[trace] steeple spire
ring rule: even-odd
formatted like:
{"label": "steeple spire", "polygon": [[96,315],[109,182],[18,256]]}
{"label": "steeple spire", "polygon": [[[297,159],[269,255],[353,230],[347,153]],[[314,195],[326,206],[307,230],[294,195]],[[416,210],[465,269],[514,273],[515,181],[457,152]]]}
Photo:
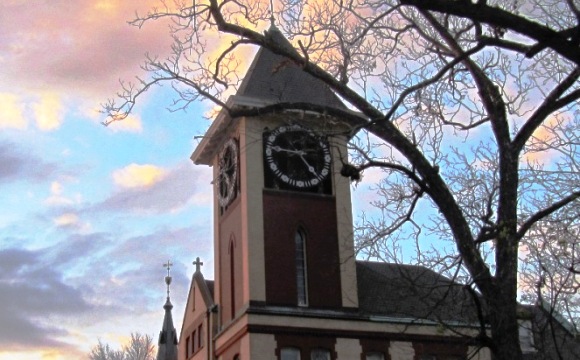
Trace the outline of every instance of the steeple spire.
{"label": "steeple spire", "polygon": [[274,9],[273,4],[273,0],[270,0],[270,9],[271,17],[270,15],[271,28],[274,28],[275,26]]}
{"label": "steeple spire", "polygon": [[163,266],[167,268],[167,275],[165,278],[165,282],[167,286],[167,298],[169,302],[170,294],[170,286],[172,279],[170,275],[170,269],[173,265],[168,259],[167,263],[163,264]]}
{"label": "steeple spire", "polygon": [[165,311],[164,319],[162,329],[159,336],[158,347],[157,360],[177,360],[178,349],[177,346],[177,335],[176,330],[173,324],[172,315],[171,311],[173,307],[170,300],[170,286],[172,278],[170,275],[170,269],[173,264],[168,260],[163,266],[167,268],[167,275],[165,278],[165,282],[167,286],[167,297],[166,302],[163,307]]}

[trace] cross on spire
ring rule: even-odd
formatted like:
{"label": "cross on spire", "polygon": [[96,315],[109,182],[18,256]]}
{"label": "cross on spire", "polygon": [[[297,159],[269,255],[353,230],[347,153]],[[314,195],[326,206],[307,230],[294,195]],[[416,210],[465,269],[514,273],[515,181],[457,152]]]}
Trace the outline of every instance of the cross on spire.
{"label": "cross on spire", "polygon": [[170,289],[169,289],[171,282],[172,278],[170,275],[170,270],[173,265],[168,259],[167,263],[165,263],[164,262],[163,267],[167,268],[167,276],[165,277],[165,281],[167,285],[167,297],[169,300]]}
{"label": "cross on spire", "polygon": [[203,264],[203,262],[201,262],[199,257],[197,257],[195,261],[193,262],[193,265],[197,266],[196,267],[196,273],[201,271],[201,267]]}

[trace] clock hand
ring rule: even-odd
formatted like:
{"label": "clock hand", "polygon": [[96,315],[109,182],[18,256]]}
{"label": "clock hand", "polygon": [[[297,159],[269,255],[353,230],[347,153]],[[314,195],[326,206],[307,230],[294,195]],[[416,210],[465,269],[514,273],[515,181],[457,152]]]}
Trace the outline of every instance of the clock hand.
{"label": "clock hand", "polygon": [[281,148],[280,146],[272,146],[272,149],[278,152],[286,152],[292,154],[296,154],[301,156],[306,154],[306,152],[299,150],[293,150]]}
{"label": "clock hand", "polygon": [[315,170],[314,167],[310,165],[302,155],[301,153],[300,156],[300,157],[304,163],[305,163],[308,168],[308,169],[313,175],[318,176],[318,175]]}

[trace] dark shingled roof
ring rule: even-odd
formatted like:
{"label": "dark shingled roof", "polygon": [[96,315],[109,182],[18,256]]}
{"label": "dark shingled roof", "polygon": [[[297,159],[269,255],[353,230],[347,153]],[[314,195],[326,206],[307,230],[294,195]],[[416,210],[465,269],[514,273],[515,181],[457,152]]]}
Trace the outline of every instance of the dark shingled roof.
{"label": "dark shingled roof", "polygon": [[[326,84],[303,71],[297,64],[290,60],[274,53],[264,48],[260,48],[251,65],[236,95],[251,97],[276,103],[281,102],[301,102],[327,106],[346,110],[345,106]],[[288,41],[276,27],[272,26],[267,33],[277,44],[290,50],[295,51]]]}
{"label": "dark shingled roof", "polygon": [[520,305],[520,312],[528,315],[529,320],[531,320],[534,331],[533,340],[533,346],[536,351],[528,352],[524,352],[523,360],[558,360],[565,359],[567,360],[580,359],[580,341],[575,335],[569,324],[564,319],[558,320],[560,315],[556,313],[550,313],[549,309],[546,309],[541,306],[524,305]]}
{"label": "dark shingled roof", "polygon": [[478,324],[476,305],[471,295],[464,287],[437,273],[424,267],[418,266],[362,261],[356,261],[359,302],[360,311],[369,315],[376,315],[397,318],[432,320],[438,322],[470,324],[474,325]]}
{"label": "dark shingled roof", "polygon": [[210,293],[212,300],[214,297],[214,281],[212,280],[205,280],[205,282]]}
{"label": "dark shingled roof", "polygon": [[165,314],[163,322],[163,326],[161,331],[159,335],[158,345],[157,360],[177,360],[178,351],[177,344],[178,342],[176,330],[173,324],[172,315],[171,311],[173,307],[168,296],[166,302],[164,306]]}

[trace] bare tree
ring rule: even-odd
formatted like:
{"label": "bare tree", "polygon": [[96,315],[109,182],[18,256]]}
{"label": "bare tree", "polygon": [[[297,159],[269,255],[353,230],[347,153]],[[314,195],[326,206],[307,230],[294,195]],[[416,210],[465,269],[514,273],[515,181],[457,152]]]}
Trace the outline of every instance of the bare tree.
{"label": "bare tree", "polygon": [[98,344],[92,348],[88,356],[90,360],[124,360],[124,355],[123,351],[117,350],[112,349],[108,344],[104,344],[99,340]]}
{"label": "bare tree", "polygon": [[[518,336],[518,291],[526,292],[528,299],[548,301],[550,308],[572,315],[578,282],[578,235],[580,223],[580,192],[579,169],[580,121],[578,116],[580,9],[573,0],[493,0],[472,2],[456,0],[344,0],[318,1],[276,0],[273,13],[266,1],[246,0],[202,1],[166,3],[131,22],[137,26],[160,19],[170,19],[174,54],[166,60],[148,56],[144,68],[150,75],[134,84],[124,82],[119,104],[113,100],[103,106],[109,122],[125,119],[140,95],[156,84],[170,81],[177,94],[173,109],[178,110],[204,98],[224,108],[233,116],[250,115],[257,110],[228,109],[224,97],[239,84],[246,47],[259,45],[285,57],[327,85],[363,116],[306,104],[280,103],[262,108],[260,112],[302,109],[340,116],[350,124],[354,154],[342,172],[355,180],[372,167],[382,170],[382,179],[376,183],[378,214],[360,217],[358,243],[360,254],[393,262],[405,257],[460,276],[478,293],[487,312],[491,338],[484,331],[479,337],[498,359],[522,359]],[[272,31],[263,32],[272,18],[294,46],[277,41]],[[557,251],[558,261],[543,251],[546,247]],[[224,48],[211,48],[221,36]],[[520,261],[520,257],[533,261],[531,267]],[[545,294],[559,288],[559,297]]]}
{"label": "bare tree", "polygon": [[92,348],[88,356],[90,360],[155,360],[155,347],[151,336],[143,335],[137,332],[138,333],[131,333],[131,339],[129,343],[124,346],[122,350],[114,350],[107,344],[102,343],[100,339],[96,346]]}

